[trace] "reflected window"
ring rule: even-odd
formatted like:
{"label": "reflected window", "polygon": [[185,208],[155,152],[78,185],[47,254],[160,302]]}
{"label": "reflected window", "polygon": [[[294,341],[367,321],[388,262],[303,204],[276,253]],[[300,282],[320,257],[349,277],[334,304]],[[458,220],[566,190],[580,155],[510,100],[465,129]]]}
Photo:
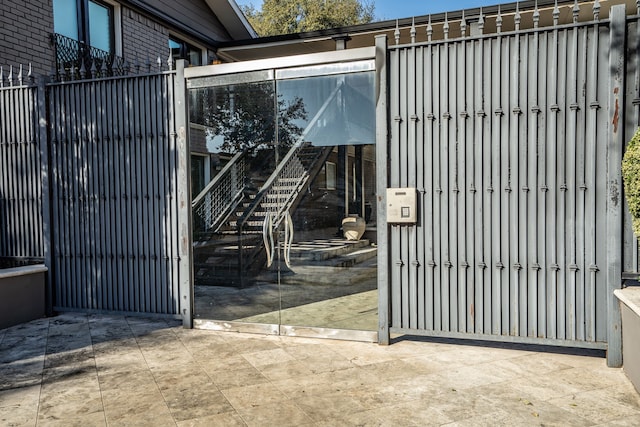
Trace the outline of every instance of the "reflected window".
{"label": "reflected window", "polygon": [[328,190],[336,190],[336,164],[332,162],[326,162],[325,167],[325,188]]}
{"label": "reflected window", "polygon": [[172,36],[169,40],[169,46],[171,51],[171,55],[174,62],[178,59],[184,59],[188,61],[189,65],[194,66],[198,66],[203,65],[202,57],[203,55],[203,49],[196,47],[191,44]]}

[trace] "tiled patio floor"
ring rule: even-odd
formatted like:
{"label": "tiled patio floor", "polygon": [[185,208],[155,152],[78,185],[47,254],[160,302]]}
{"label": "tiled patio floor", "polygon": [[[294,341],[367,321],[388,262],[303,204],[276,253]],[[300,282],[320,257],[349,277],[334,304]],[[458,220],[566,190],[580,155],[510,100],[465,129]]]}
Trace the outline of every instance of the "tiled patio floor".
{"label": "tiled patio floor", "polygon": [[446,341],[432,342],[399,339],[388,347],[365,343],[254,335],[183,329],[178,322],[114,316],[65,314],[0,331],[0,426],[103,426],[200,426],[319,426],[384,425],[392,426],[459,425],[569,425],[584,426],[595,425],[640,426],[640,397],[620,369],[607,368],[603,357],[459,344]]}

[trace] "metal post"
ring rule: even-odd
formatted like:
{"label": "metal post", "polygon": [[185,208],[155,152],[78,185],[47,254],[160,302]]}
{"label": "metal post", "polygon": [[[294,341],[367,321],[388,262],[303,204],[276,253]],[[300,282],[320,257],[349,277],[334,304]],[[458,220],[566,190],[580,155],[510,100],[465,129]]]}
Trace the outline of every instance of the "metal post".
{"label": "metal post", "polygon": [[607,289],[608,337],[607,366],[612,367],[620,367],[622,363],[622,351],[621,314],[619,304],[613,292],[622,286],[621,270],[622,258],[622,235],[623,209],[621,167],[622,153],[624,146],[624,84],[625,70],[626,26],[625,5],[619,5],[611,7],[610,24],[610,46],[609,61],[610,79],[608,112],[610,123],[608,139],[607,192],[607,264],[606,271]]}
{"label": "metal post", "polygon": [[388,229],[386,215],[386,195],[388,166],[387,151],[388,138],[387,105],[387,36],[380,35],[375,38],[376,58],[376,152],[377,205],[377,225],[378,257],[378,343],[384,345],[388,345],[390,341],[389,320],[390,314],[389,288],[390,290],[389,278]]}
{"label": "metal post", "polygon": [[178,160],[177,181],[178,227],[179,284],[178,284],[180,299],[179,305],[184,328],[193,328],[193,289],[191,228],[190,177],[190,153],[188,133],[188,112],[186,86],[186,81],[184,76],[185,60],[178,60],[176,64],[175,89],[175,117],[177,133],[177,156]]}
{"label": "metal post", "polygon": [[46,103],[46,92],[44,78],[38,85],[37,92],[37,104],[38,134],[38,141],[40,153],[41,191],[42,224],[43,242],[43,253],[46,266],[48,270],[46,277],[45,308],[47,317],[53,315],[53,272],[51,248],[51,242],[53,242],[53,228],[51,224],[50,195],[50,168],[48,130],[48,121]]}

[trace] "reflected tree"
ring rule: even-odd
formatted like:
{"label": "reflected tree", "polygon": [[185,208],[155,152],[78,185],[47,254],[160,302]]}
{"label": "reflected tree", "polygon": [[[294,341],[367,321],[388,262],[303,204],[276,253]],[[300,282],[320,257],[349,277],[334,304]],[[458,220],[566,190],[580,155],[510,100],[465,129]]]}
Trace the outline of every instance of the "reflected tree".
{"label": "reflected tree", "polygon": [[[196,91],[191,111],[191,121],[207,126],[207,136],[218,141],[218,149],[222,152],[232,154],[243,151],[250,154],[277,146],[292,146],[301,135],[304,129],[299,125],[307,120],[307,113],[302,98],[284,99],[279,96],[276,103],[272,84],[268,82],[257,83],[200,89]],[[276,136],[276,118],[274,114],[274,108],[277,108],[277,139]]]}

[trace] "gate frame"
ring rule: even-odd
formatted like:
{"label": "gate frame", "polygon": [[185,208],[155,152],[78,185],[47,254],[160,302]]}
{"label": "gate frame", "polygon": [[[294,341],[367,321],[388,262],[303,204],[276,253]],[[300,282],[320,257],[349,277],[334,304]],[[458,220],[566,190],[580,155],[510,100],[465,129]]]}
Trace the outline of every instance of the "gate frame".
{"label": "gate frame", "polygon": [[[622,365],[621,321],[620,308],[612,291],[622,287],[622,275],[624,219],[624,204],[621,171],[621,161],[625,143],[625,89],[626,67],[625,61],[627,26],[627,18],[624,5],[616,5],[611,8],[609,21],[610,33],[608,62],[609,72],[609,83],[604,83],[603,88],[608,88],[609,94],[606,116],[609,124],[603,131],[602,144],[606,144],[608,152],[606,163],[606,202],[605,215],[607,239],[605,257],[607,265],[602,285],[605,290],[607,300],[602,302],[606,310],[606,341],[584,341],[564,340],[496,334],[488,334],[409,329],[402,327],[394,328],[390,318],[382,318],[382,312],[390,317],[392,308],[390,300],[393,280],[388,248],[383,249],[386,255],[386,277],[381,279],[379,312],[380,310],[379,343],[387,343],[391,333],[517,343],[599,349],[606,350],[608,367],[618,367]],[[377,60],[382,61],[389,67],[385,35],[380,38],[376,38]],[[385,132],[390,132],[388,121],[392,120],[390,114],[380,103],[378,115],[379,120],[385,120],[386,127]],[[391,135],[378,132],[378,144],[390,150]],[[387,82],[381,80],[379,91],[386,91],[385,102],[390,102]],[[388,226],[384,232],[379,231],[379,237],[384,235],[386,239],[378,239],[390,244],[390,236],[385,236],[389,231]],[[384,293],[382,284],[385,280],[388,284]],[[389,161],[385,161],[384,167],[390,167]],[[607,60],[605,55],[602,62],[606,66]],[[618,129],[618,121],[623,128]],[[396,41],[400,35],[396,34]]]}

